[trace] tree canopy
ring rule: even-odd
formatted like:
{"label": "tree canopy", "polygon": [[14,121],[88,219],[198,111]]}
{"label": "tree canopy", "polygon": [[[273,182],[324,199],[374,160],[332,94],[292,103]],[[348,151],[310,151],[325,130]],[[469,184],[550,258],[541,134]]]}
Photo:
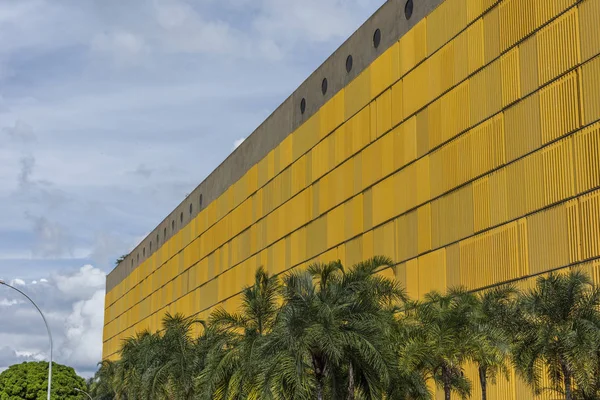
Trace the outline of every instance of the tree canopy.
{"label": "tree canopy", "polygon": [[[10,367],[0,374],[0,400],[43,400],[47,399],[48,377],[48,362],[25,362]],[[77,375],[73,368],[58,364],[53,363],[52,374],[52,389],[51,398],[58,400],[80,400],[84,399],[84,395],[75,389],[86,390],[86,384],[85,380]]]}
{"label": "tree canopy", "polygon": [[426,400],[436,398],[443,392],[445,400],[478,397],[487,400],[488,381],[493,384],[498,377],[514,379],[510,367],[531,387],[530,395],[544,391],[568,400],[600,400],[600,292],[589,276],[575,268],[543,275],[525,291],[508,284],[475,292],[458,287],[422,295],[419,300],[410,299],[399,283],[379,272],[394,265],[391,259],[376,257],[345,269],[341,262],[320,263],[272,277],[262,267],[256,271],[254,283],[244,289],[237,312],[215,309],[206,322],[181,315],[165,314],[160,332],[141,331],[123,342],[118,361],[101,363],[90,390],[94,400],[171,400],[180,399],[243,400],[247,399],[288,400],[362,400],[371,399],[402,400]]}

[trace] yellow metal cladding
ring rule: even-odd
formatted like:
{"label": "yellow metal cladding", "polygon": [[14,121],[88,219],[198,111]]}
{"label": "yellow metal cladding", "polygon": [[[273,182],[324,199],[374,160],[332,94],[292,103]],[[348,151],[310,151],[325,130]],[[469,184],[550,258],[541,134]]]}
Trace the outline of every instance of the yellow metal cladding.
{"label": "yellow metal cladding", "polygon": [[[586,269],[600,284],[600,41],[597,31],[600,0],[445,0],[257,164],[106,295],[104,358],[116,358],[121,340],[144,328],[157,329],[166,310],[204,318],[219,305],[233,311],[238,306],[241,288],[250,283],[255,269],[263,264],[272,273],[281,273],[313,262],[340,259],[348,265],[381,253],[397,261],[395,269],[382,272],[399,280],[413,297],[459,284],[473,289],[568,266]],[[513,373],[508,381],[501,377],[489,390],[490,399],[535,398]],[[468,367],[468,375],[476,381],[476,370]],[[532,278],[519,284],[530,285]]]}

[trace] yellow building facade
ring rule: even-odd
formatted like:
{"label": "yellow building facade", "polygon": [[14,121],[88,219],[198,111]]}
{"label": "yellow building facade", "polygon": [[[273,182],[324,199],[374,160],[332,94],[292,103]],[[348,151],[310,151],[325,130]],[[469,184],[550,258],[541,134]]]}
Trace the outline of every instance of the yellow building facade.
{"label": "yellow building facade", "polygon": [[[373,60],[311,111],[308,97],[292,98],[285,104],[301,110],[299,125],[211,201],[194,211],[203,199],[189,204],[189,213],[169,217],[143,247],[139,246],[107,280],[103,357],[116,358],[122,340],[146,328],[157,330],[165,311],[205,317],[218,306],[236,310],[243,286],[250,284],[257,266],[265,266],[271,274],[280,274],[316,261],[341,260],[346,266],[378,254],[392,257],[398,264],[386,273],[400,281],[414,297],[459,284],[474,289],[511,280],[571,266],[582,266],[600,281],[600,33],[600,0],[445,0],[427,8],[416,3],[402,4],[392,20],[401,20],[407,27],[383,49],[376,36],[387,35],[385,27],[378,29],[376,17],[359,29],[367,31]],[[530,399],[531,392],[515,376],[488,389],[490,398]],[[339,75],[352,70],[352,59],[341,53]],[[313,89],[315,97],[327,92],[326,82]]]}

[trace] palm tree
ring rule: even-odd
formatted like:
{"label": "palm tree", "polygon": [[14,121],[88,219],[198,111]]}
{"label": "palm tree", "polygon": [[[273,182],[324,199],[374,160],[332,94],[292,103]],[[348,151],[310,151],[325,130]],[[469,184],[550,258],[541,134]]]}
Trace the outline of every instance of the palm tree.
{"label": "palm tree", "polygon": [[463,365],[468,359],[474,347],[474,341],[469,328],[477,301],[476,297],[462,289],[451,289],[446,296],[434,291],[425,295],[424,300],[415,302],[407,311],[410,317],[415,319],[411,337],[406,345],[410,354],[417,355],[417,359],[412,361],[412,365],[417,365],[428,370],[437,384],[443,388],[445,399],[450,400],[453,391],[465,398],[470,395],[471,383],[464,375]]}
{"label": "palm tree", "polygon": [[397,284],[374,274],[378,269],[392,265],[392,261],[383,257],[377,257],[355,266],[346,275],[340,262],[310,265],[306,271],[297,271],[287,274],[283,280],[283,304],[274,329],[265,348],[264,358],[270,361],[268,367],[262,374],[264,391],[281,398],[308,399],[374,397],[379,399],[390,386],[397,362],[395,350],[391,342],[393,331],[395,304],[405,299],[404,293]]}
{"label": "palm tree", "polygon": [[573,384],[584,390],[592,386],[595,379],[593,375],[597,365],[597,351],[600,341],[600,290],[592,285],[590,278],[580,271],[571,271],[567,274],[553,274],[538,278],[536,287],[522,294],[518,302],[519,328],[515,333],[515,342],[513,350],[514,362],[518,372],[539,392],[540,386],[540,376],[545,367],[553,390],[565,393],[566,400],[573,400]]}
{"label": "palm tree", "polygon": [[117,379],[117,373],[118,363],[107,360],[104,360],[98,364],[99,368],[94,377],[90,379],[89,388],[90,386],[90,393],[94,399],[101,400],[114,400],[112,399],[120,400],[124,398],[117,391],[118,384]]}
{"label": "palm tree", "polygon": [[155,355],[159,345],[160,337],[159,333],[152,333],[148,330],[144,330],[131,337],[124,340],[120,353],[121,358],[118,364],[117,375],[117,379],[118,383],[117,392],[121,393],[129,400],[143,400],[153,398],[153,389],[146,384],[145,374],[157,361]]}
{"label": "palm tree", "polygon": [[179,399],[184,400],[194,399],[195,393],[194,377],[200,374],[204,366],[206,350],[205,345],[206,337],[202,335],[194,340],[192,333],[193,326],[198,323],[204,326],[204,322],[193,318],[185,317],[181,314],[172,315],[166,312],[162,323],[163,331],[160,337],[148,351],[152,356],[151,361],[143,373],[143,380],[145,387],[149,389],[151,398]]}
{"label": "palm tree", "polygon": [[477,364],[483,400],[487,400],[487,385],[488,379],[494,380],[499,372],[508,377],[509,372],[507,361],[510,354],[510,326],[514,308],[514,297],[516,290],[511,286],[504,286],[488,290],[477,296],[477,302],[473,311],[470,323],[470,330],[472,334],[473,344],[469,357],[470,360]]}
{"label": "palm tree", "polygon": [[197,380],[197,385],[205,398],[216,399],[246,399],[255,387],[254,383],[262,361],[258,355],[261,346],[266,336],[271,330],[278,311],[278,302],[279,282],[277,277],[269,276],[262,267],[256,271],[254,284],[243,291],[243,298],[239,313],[230,313],[221,308],[212,313],[210,320],[210,349],[207,356],[206,366]]}

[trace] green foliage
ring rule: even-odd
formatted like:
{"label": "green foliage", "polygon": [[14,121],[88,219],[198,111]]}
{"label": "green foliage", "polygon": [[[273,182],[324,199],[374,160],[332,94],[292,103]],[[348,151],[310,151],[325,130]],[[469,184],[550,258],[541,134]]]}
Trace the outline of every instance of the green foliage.
{"label": "green foliage", "polygon": [[122,262],[126,259],[125,258],[130,254],[126,254],[121,256],[115,261],[115,266],[117,266]]}
{"label": "green foliage", "polygon": [[518,302],[518,324],[514,332],[515,336],[513,352],[514,363],[522,377],[538,391],[545,388],[541,386],[541,376],[545,371],[551,385],[550,389],[564,393],[567,400],[573,399],[573,387],[577,386],[583,395],[597,390],[598,378],[598,350],[600,346],[600,290],[593,286],[591,279],[580,271],[572,271],[567,274],[552,274],[538,279],[536,286],[521,295]]}
{"label": "green foliage", "polygon": [[[47,399],[48,377],[48,362],[26,362],[12,366],[0,374],[0,400],[42,400]],[[77,375],[72,368],[59,364],[53,363],[52,375],[52,389],[51,398],[58,400],[80,400],[84,399],[84,395],[74,389],[86,390],[87,389],[85,380]]]}
{"label": "green foliage", "polygon": [[[548,389],[565,395],[565,399],[600,400],[600,292],[586,275],[576,272],[539,278],[534,289],[521,293],[511,286],[492,288],[477,294],[455,287],[444,294],[432,292],[419,301],[410,300],[396,281],[382,277],[378,272],[393,265],[391,259],[376,257],[346,269],[338,262],[310,265],[306,270],[287,273],[280,278],[271,276],[262,268],[257,270],[254,283],[244,289],[238,312],[230,313],[221,308],[214,311],[206,323],[179,315],[166,315],[160,332],[141,332],[123,342],[119,361],[102,363],[91,383],[91,395],[98,400],[134,400],[211,399],[222,400],[267,399],[425,400],[433,398],[427,382],[435,382],[444,392],[445,399],[469,397],[473,387],[479,384],[484,400],[488,383],[508,374],[511,363],[534,390]],[[479,372],[478,382],[471,382],[463,373],[467,362],[475,363]],[[542,389],[540,382],[543,373],[548,374],[552,387]]]}

